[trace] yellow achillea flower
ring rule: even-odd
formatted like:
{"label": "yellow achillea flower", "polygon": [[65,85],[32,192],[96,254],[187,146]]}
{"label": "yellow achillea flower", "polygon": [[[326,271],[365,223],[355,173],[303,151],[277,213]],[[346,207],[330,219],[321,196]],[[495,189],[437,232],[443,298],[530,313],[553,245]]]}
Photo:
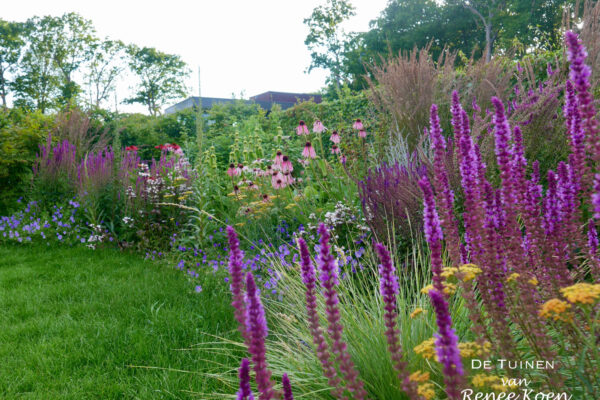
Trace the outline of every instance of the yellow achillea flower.
{"label": "yellow achillea flower", "polygon": [[537,278],[533,277],[532,279],[528,280],[528,284],[529,283],[534,286],[537,286],[539,284],[539,280],[538,282]]}
{"label": "yellow achillea flower", "polygon": [[426,312],[425,310],[419,307],[418,307],[410,314],[410,318],[413,319],[419,315],[420,314]]}
{"label": "yellow achillea flower", "polygon": [[574,303],[589,304],[593,304],[600,299],[600,284],[579,283],[574,285],[564,288],[560,290],[563,295],[569,302]]}
{"label": "yellow achillea flower", "polygon": [[458,268],[452,267],[444,267],[441,276],[447,279],[453,276],[454,276],[454,274],[458,272]]}
{"label": "yellow achillea flower", "polygon": [[435,348],[434,338],[431,338],[424,341],[420,344],[413,348],[416,353],[427,359],[437,359]]}
{"label": "yellow achillea flower", "polygon": [[507,383],[506,386],[502,384],[502,381],[500,377],[493,375],[488,375],[480,373],[473,376],[471,380],[473,386],[480,388],[490,387],[495,391],[499,391],[504,392],[510,389],[518,387],[519,386],[515,384],[511,384]]}
{"label": "yellow achillea flower", "polygon": [[563,321],[568,321],[571,319],[571,315],[566,311],[571,308],[571,304],[555,298],[550,300],[543,304],[541,310],[539,311],[539,315],[544,318],[551,318],[556,321],[560,320]]}
{"label": "yellow achillea flower", "polygon": [[516,281],[520,276],[520,274],[516,273],[512,273],[511,276],[510,274],[506,280],[508,282]]}
{"label": "yellow achillea flower", "polygon": [[410,380],[415,382],[422,383],[427,381],[431,378],[429,372],[422,372],[419,370],[409,376]]}
{"label": "yellow achillea flower", "polygon": [[421,385],[419,385],[417,390],[418,394],[422,396],[427,400],[429,400],[434,399],[435,395],[435,392],[434,387],[432,383],[428,382]]}
{"label": "yellow achillea flower", "polygon": [[343,249],[336,245],[334,245],[334,250],[337,252],[340,259],[344,264],[344,266],[347,262],[347,259],[343,250]]}
{"label": "yellow achillea flower", "polygon": [[[452,283],[445,282],[444,285],[444,293],[448,295],[451,295],[455,293],[457,289],[456,285]],[[426,294],[430,293],[428,292],[432,290],[433,290],[433,286],[434,285],[430,284],[421,289],[421,293]]]}
{"label": "yellow achillea flower", "polygon": [[480,268],[475,265],[470,263],[471,264],[465,264],[458,267],[458,271],[457,276],[460,279],[465,282],[472,280],[479,274],[482,272]]}
{"label": "yellow achillea flower", "polygon": [[297,204],[293,203],[291,203],[287,205],[283,208],[287,209],[290,209],[297,206]]}
{"label": "yellow achillea flower", "polygon": [[469,342],[459,343],[458,345],[461,357],[465,358],[469,358],[480,357],[487,353],[491,350],[491,343],[485,341],[483,346],[476,342]]}

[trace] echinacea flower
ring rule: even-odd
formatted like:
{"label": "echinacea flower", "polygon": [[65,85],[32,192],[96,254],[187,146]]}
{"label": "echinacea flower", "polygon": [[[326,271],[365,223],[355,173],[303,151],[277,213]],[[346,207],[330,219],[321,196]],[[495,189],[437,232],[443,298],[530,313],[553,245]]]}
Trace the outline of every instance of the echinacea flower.
{"label": "echinacea flower", "polygon": [[281,151],[279,150],[276,152],[276,156],[274,160],[274,165],[281,167],[282,165],[283,159],[283,155]]}
{"label": "echinacea flower", "polygon": [[274,172],[273,171],[271,182],[274,189],[280,189],[285,187],[286,185],[284,181],[284,176],[278,171]]}
{"label": "echinacea flower", "polygon": [[281,167],[283,172],[292,172],[293,170],[293,166],[291,161],[287,155],[284,155],[282,158],[282,162]]}
{"label": "echinacea flower", "polygon": [[360,131],[359,129],[358,136],[362,138],[366,138],[367,134],[367,132],[366,131],[361,129]]}
{"label": "echinacea flower", "polygon": [[309,133],[308,127],[307,127],[306,123],[302,120],[300,120],[298,126],[296,127],[296,131],[298,135],[308,135]]}
{"label": "echinacea flower", "polygon": [[303,157],[307,158],[312,158],[312,159],[316,158],[316,153],[311,143],[310,142],[306,142],[304,149],[302,153]]}
{"label": "echinacea flower", "polygon": [[340,150],[338,146],[334,144],[335,145],[332,145],[331,149],[331,153],[334,154],[340,154],[341,151]]}
{"label": "echinacea flower", "polygon": [[320,120],[316,120],[313,125],[313,132],[316,133],[321,133],[326,130],[326,129]]}
{"label": "echinacea flower", "polygon": [[235,164],[231,163],[228,168],[227,173],[230,177],[236,176],[240,174],[240,172],[235,166]]}
{"label": "echinacea flower", "polygon": [[353,125],[353,129],[359,130],[359,131],[364,129],[362,121],[360,119],[356,119],[356,120]]}
{"label": "echinacea flower", "polygon": [[339,144],[341,140],[340,136],[338,132],[334,130],[332,133],[332,134],[330,137],[331,142],[336,143],[334,144]]}

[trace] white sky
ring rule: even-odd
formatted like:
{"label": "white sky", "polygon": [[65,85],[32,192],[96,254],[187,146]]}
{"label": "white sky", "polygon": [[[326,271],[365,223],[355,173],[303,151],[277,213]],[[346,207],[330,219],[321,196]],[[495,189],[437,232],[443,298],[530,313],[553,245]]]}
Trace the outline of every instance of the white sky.
{"label": "white sky", "polygon": [[[322,70],[313,70],[309,75],[304,72],[310,63],[310,55],[304,43],[308,30],[303,21],[317,5],[324,4],[326,0],[222,0],[218,1],[192,0],[103,0],[2,0],[0,18],[11,21],[23,21],[30,17],[48,15],[58,16],[73,11],[92,21],[99,37],[108,37],[143,46],[153,47],[167,53],[180,55],[192,71],[188,85],[192,94],[197,96],[198,88],[197,67],[201,67],[202,85],[202,95],[206,97],[239,97],[243,91],[245,98],[267,91],[308,92],[316,91],[323,87],[327,73]],[[351,0],[358,14],[343,26],[346,31],[366,31],[370,20],[375,19],[386,6],[388,0]],[[125,76],[118,89],[119,97],[127,97],[131,80]],[[141,107],[119,105],[119,111],[144,111]]]}

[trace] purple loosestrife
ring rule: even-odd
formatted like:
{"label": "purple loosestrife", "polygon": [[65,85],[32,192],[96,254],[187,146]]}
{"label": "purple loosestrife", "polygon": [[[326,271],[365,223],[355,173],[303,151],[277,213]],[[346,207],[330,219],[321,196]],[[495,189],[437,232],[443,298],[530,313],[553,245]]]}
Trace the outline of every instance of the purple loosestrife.
{"label": "purple loosestrife", "polygon": [[495,108],[494,122],[495,128],[495,152],[502,182],[502,196],[504,201],[510,205],[514,204],[514,189],[513,187],[511,161],[513,157],[509,144],[511,140],[511,130],[505,115],[504,105],[500,99],[493,96],[491,100]]}
{"label": "purple loosestrife", "polygon": [[600,261],[598,258],[598,237],[595,225],[593,220],[590,220],[588,224],[588,254],[590,259],[591,269],[593,275],[596,280],[600,280]]}
{"label": "purple loosestrife", "polygon": [[574,170],[575,176],[575,182],[576,190],[579,191],[581,187],[581,181],[582,177],[588,174],[586,161],[585,146],[585,136],[581,124],[581,116],[577,104],[577,100],[573,84],[568,80],[566,84],[565,103],[563,112],[566,120],[567,132],[571,149],[571,158],[569,161]]}
{"label": "purple loosestrife", "polygon": [[307,314],[309,322],[309,326],[318,357],[320,361],[325,376],[328,380],[328,384],[332,387],[332,394],[338,399],[347,399],[344,395],[344,391],[334,365],[330,359],[330,355],[327,343],[323,335],[319,320],[319,316],[317,312],[317,301],[315,293],[316,289],[316,279],[314,267],[312,263],[307,245],[303,238],[299,238],[298,243],[300,251],[302,279],[306,287],[306,294],[305,292]]}
{"label": "purple loosestrife", "polygon": [[233,227],[227,226],[226,230],[228,235],[229,255],[229,273],[231,277],[231,281],[230,288],[233,296],[232,305],[234,308],[235,317],[238,322],[238,329],[248,346],[249,337],[247,333],[246,318],[246,304],[244,298],[244,274],[242,269],[244,254],[240,249],[238,236]]}
{"label": "purple loosestrife", "polygon": [[255,400],[251,390],[250,383],[250,379],[249,372],[250,366],[247,358],[242,359],[239,371],[239,378],[240,388],[237,394],[236,400]]}
{"label": "purple loosestrife", "polygon": [[380,283],[380,292],[384,302],[384,315],[385,325],[387,329],[385,333],[387,338],[388,347],[394,367],[402,384],[403,389],[408,395],[410,399],[423,399],[418,393],[417,384],[409,379],[409,374],[407,370],[407,364],[403,360],[403,355],[397,325],[397,321],[398,315],[396,311],[397,307],[398,281],[394,273],[395,269],[387,249],[382,244],[376,243],[375,248],[381,263],[379,267]]}
{"label": "purple loosestrife", "polygon": [[462,383],[463,367],[458,346],[458,338],[452,326],[452,322],[447,302],[442,294],[436,290],[432,290],[428,293],[436,315],[436,319],[438,328],[438,332],[435,336],[435,343],[437,356],[439,361],[443,367],[444,382],[446,387],[446,393],[450,400],[456,400],[460,398],[460,394]]}
{"label": "purple loosestrife", "polygon": [[[442,134],[438,113],[437,106],[433,104],[430,111],[430,127],[429,131],[431,140],[431,147],[434,152],[434,185],[437,196],[435,197],[440,208],[440,212],[442,216],[441,221],[443,228],[447,232],[448,250],[452,263],[456,265],[461,262],[461,254],[460,249],[462,245],[459,236],[457,222],[454,216],[454,193],[450,187],[448,176],[444,161],[446,157],[446,142]],[[454,95],[453,97],[453,108],[454,106]]]}
{"label": "purple loosestrife", "polygon": [[320,269],[320,279],[325,298],[327,319],[329,324],[328,329],[332,342],[332,349],[338,363],[341,372],[348,385],[348,389],[353,395],[354,399],[361,400],[367,398],[367,394],[363,387],[363,382],[359,379],[358,374],[347,350],[347,344],[342,340],[343,327],[340,321],[339,303],[337,290],[338,280],[338,275],[336,262],[330,251],[330,247],[329,242],[330,236],[326,226],[322,222],[317,230],[320,235],[319,245],[320,244],[319,256],[318,260]]}
{"label": "purple loosestrife", "polygon": [[594,192],[592,195],[592,203],[594,214],[594,218],[598,220],[599,218],[600,220],[600,174],[595,174],[594,181]]}
{"label": "purple loosestrife", "polygon": [[257,388],[260,394],[259,398],[262,400],[269,400],[278,396],[273,389],[274,383],[271,379],[271,372],[268,368],[266,357],[265,339],[268,333],[264,311],[259,292],[256,286],[252,273],[248,272],[246,279],[246,306],[247,319],[246,323],[249,342],[248,351],[251,355],[252,363],[256,378]]}
{"label": "purple loosestrife", "polygon": [[287,374],[285,372],[282,377],[283,395],[283,399],[286,400],[294,400],[293,396],[290,381]]}
{"label": "purple loosestrife", "polygon": [[572,83],[576,90],[579,110],[586,137],[586,144],[587,150],[597,165],[600,160],[600,141],[593,96],[590,92],[591,85],[590,81],[591,69],[585,62],[587,57],[587,52],[577,34],[569,30],[565,35],[565,39],[568,49],[567,53],[570,64],[570,72],[569,76]]}
{"label": "purple loosestrife", "polygon": [[429,245],[431,253],[431,268],[433,275],[433,286],[439,293],[444,293],[443,277],[441,275],[443,267],[442,258],[442,245],[443,235],[439,217],[436,208],[435,199],[428,179],[424,177],[418,182],[424,196],[424,226],[425,238]]}

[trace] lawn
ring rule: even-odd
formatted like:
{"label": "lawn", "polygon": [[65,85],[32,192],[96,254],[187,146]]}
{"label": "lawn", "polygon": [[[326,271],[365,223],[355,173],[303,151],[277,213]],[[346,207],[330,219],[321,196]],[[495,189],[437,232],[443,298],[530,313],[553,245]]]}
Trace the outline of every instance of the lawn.
{"label": "lawn", "polygon": [[[0,399],[173,399],[204,398],[202,394],[227,391],[217,381],[204,375],[219,368],[216,363],[228,361],[222,357],[200,351],[180,351],[195,344],[212,340],[211,334],[230,338],[236,328],[224,285],[208,273],[201,293],[196,293],[184,274],[163,262],[146,261],[137,255],[121,253],[113,250],[91,250],[83,248],[61,248],[2,246],[0,254]],[[208,365],[206,358],[215,363]]]}

